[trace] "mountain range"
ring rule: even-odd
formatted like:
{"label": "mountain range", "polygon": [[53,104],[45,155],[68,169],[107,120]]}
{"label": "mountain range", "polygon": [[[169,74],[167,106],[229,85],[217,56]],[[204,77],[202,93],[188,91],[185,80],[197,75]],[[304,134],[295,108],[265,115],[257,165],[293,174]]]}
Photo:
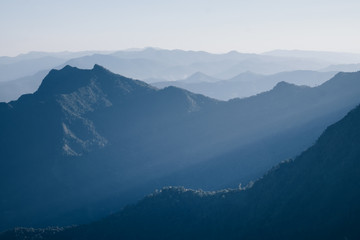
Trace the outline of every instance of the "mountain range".
{"label": "mountain range", "polygon": [[119,51],[110,55],[98,54],[69,60],[63,65],[69,65],[81,68],[90,68],[95,64],[99,64],[116,73],[122,74],[129,77],[143,80],[150,83],[147,79],[163,79],[168,81],[182,79],[188,77],[198,71],[216,78],[225,79],[233,77],[243,72],[249,71],[262,74],[272,74],[284,71],[290,71],[302,69],[309,70],[314,70],[327,67],[332,63],[328,62],[309,59],[303,59],[242,53],[234,51],[223,54],[215,54],[199,51],[168,50],[148,48],[142,51],[128,52]]}
{"label": "mountain range", "polygon": [[[223,54],[215,54],[199,51],[166,50],[162,49],[146,48],[145,49],[107,52],[96,51],[51,53],[43,52],[32,52],[14,57],[0,57],[0,81],[1,85],[0,92],[0,101],[9,101],[18,99],[22,94],[33,93],[39,86],[44,72],[48,72],[52,69],[60,69],[67,65],[91,69],[94,64],[99,64],[116,73],[129,77],[142,80],[148,83],[163,81],[175,81],[188,78],[198,72],[220,80],[230,79],[242,73],[251,72],[264,75],[271,75],[282,72],[289,72],[301,70],[326,72],[353,71],[360,70],[358,63],[359,56],[355,54],[298,51],[294,53],[280,54],[276,52],[260,54],[241,53],[234,51]],[[227,96],[227,100],[237,94]],[[261,88],[269,90],[269,86]]]}
{"label": "mountain range", "polygon": [[63,239],[217,239],[338,239],[360,239],[359,221],[360,209],[359,205],[360,197],[360,164],[359,160],[360,154],[360,107],[356,107],[340,121],[327,128],[314,145],[295,158],[281,163],[272,169],[256,182],[243,188],[222,190],[213,192],[196,191],[179,187],[167,187],[153,193],[135,204],[127,206],[123,210],[101,220],[90,224],[64,228],[31,229],[19,228],[1,234],[0,239],[8,240],[13,239],[44,239],[48,240]]}
{"label": "mountain range", "polygon": [[282,72],[271,75],[264,75],[247,72],[242,73],[230,79],[224,80],[217,79],[199,72],[192,75],[186,79],[175,81],[165,81],[152,83],[152,85],[161,88],[173,86],[185,89],[195,93],[197,93],[217,99],[222,100],[229,100],[233,98],[240,98],[249,97],[272,89],[278,82],[288,82],[297,85],[316,86],[320,85],[334,76],[338,72],[318,72],[314,71],[296,70],[298,71]]}
{"label": "mountain range", "polygon": [[35,93],[21,96],[18,100],[7,103],[0,103],[0,133],[0,190],[2,194],[0,205],[0,230],[21,226],[41,227],[51,225],[68,225],[89,222],[113,212],[160,187],[168,185],[180,185],[207,190],[213,190],[245,184],[260,177],[269,169],[281,161],[293,157],[311,145],[326,127],[340,119],[359,103],[360,73],[339,73],[333,78],[320,86],[312,88],[280,82],[272,90],[249,98],[220,101],[174,87],[158,89],[141,81],[131,79],[115,74],[96,64],[92,69],[84,70],[68,66],[60,70],[51,70]]}

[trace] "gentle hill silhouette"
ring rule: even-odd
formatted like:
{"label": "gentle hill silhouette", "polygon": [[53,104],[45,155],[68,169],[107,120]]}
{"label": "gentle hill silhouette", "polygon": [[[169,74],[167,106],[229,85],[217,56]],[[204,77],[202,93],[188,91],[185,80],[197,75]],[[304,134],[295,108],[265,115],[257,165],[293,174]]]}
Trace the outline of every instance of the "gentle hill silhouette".
{"label": "gentle hill silhouette", "polygon": [[62,229],[54,228],[36,230],[20,228],[3,233],[0,238],[5,240],[26,238],[51,240],[60,239],[215,239],[348,239],[359,239],[360,235],[359,223],[360,209],[359,205],[360,197],[360,164],[359,160],[360,156],[360,107],[357,107],[342,120],[327,128],[314,145],[293,160],[287,161],[280,164],[255,183],[243,189],[212,192],[195,191],[182,188],[168,187],[156,192],[133,205],[128,206],[121,211],[95,223]]}
{"label": "gentle hill silhouette", "polygon": [[249,98],[223,102],[174,87],[159,90],[145,83],[115,74],[96,64],[92,69],[83,70],[68,66],[60,70],[53,70],[46,76],[38,90],[33,94],[24,95],[16,101],[0,104],[0,190],[2,194],[0,205],[0,225],[2,230],[18,226],[71,225],[90,221],[120,209],[125,204],[133,201],[165,185],[181,185],[208,190],[233,187],[257,178],[280,161],[295,156],[312,144],[325,128],[341,118],[351,109],[359,103],[360,83],[360,73],[341,73],[317,88],[301,87],[286,83],[280,83],[271,91]]}

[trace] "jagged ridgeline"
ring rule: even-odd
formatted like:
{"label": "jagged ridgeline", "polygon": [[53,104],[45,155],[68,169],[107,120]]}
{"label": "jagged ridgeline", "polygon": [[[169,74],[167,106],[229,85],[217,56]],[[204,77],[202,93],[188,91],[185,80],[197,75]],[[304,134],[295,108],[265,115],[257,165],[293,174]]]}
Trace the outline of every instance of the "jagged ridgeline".
{"label": "jagged ridgeline", "polygon": [[260,177],[269,169],[281,161],[295,156],[312,144],[326,127],[341,118],[359,103],[360,89],[360,73],[340,73],[319,87],[301,87],[283,82],[270,91],[245,99],[238,99],[225,102],[216,100],[171,86],[160,90],[145,83],[114,74],[96,64],[93,69],[83,70],[67,66],[60,70],[53,70],[46,76],[37,92],[20,97],[16,102],[0,103],[0,190],[1,194],[0,209],[0,231],[20,226],[29,227],[63,226],[91,222],[112,213],[163,186],[180,185],[197,189],[213,190],[245,184]]}
{"label": "jagged ridgeline", "polygon": [[208,192],[188,190],[184,188],[165,188],[145,198],[136,204],[127,207],[122,211],[95,223],[69,228],[35,229],[17,229],[3,233],[0,239],[135,239],[316,239],[360,239],[360,233],[360,187],[360,107],[357,107],[342,120],[327,128],[315,144],[295,159],[281,163],[248,188],[240,190],[226,190],[214,192]]}

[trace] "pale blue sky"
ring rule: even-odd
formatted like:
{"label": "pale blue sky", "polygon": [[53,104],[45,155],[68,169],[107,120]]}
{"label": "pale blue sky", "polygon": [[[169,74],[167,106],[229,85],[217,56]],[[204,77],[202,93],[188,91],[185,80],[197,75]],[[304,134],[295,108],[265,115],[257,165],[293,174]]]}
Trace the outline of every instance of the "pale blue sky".
{"label": "pale blue sky", "polygon": [[285,0],[149,0],[133,0],[129,1],[111,0],[0,0],[0,56],[7,55],[12,56],[30,51],[57,51],[104,50],[118,50],[130,48],[140,48],[150,46],[170,49],[203,50],[213,52],[226,52],[232,50],[243,52],[261,52],[276,49],[293,49],[339,51],[354,52],[360,53],[360,0],[303,0],[299,1]]}

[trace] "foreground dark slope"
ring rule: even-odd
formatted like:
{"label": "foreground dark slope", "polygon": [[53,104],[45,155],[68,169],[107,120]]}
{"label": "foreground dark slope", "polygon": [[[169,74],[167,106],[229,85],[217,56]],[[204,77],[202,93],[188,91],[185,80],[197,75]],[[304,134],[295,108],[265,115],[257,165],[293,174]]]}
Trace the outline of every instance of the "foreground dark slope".
{"label": "foreground dark slope", "polygon": [[166,188],[145,198],[136,205],[128,206],[122,211],[96,223],[65,229],[50,229],[46,230],[18,229],[1,234],[0,239],[22,239],[29,236],[35,239],[169,239],[302,239],[360,239],[360,233],[360,160],[360,107],[358,107],[339,122],[329,127],[313,146],[303,153],[293,161],[284,162],[272,170],[250,188],[243,190],[234,190],[215,192],[214,193],[188,190],[181,188]]}
{"label": "foreground dark slope", "polygon": [[68,66],[61,70],[51,71],[34,94],[24,95],[17,101],[0,104],[0,189],[1,193],[0,212],[0,230],[20,226],[31,226],[66,225],[90,221],[120,209],[123,205],[141,197],[165,185],[184,185],[188,187],[210,189],[233,186],[259,177],[272,166],[299,153],[312,144],[325,128],[342,117],[359,102],[360,88],[360,73],[339,74],[328,82],[316,88],[299,87],[281,82],[271,91],[246,99],[221,102],[174,87],[158,90],[142,82],[116,75],[97,65],[91,70],[82,70]]}
{"label": "foreground dark slope", "polygon": [[[178,238],[188,239],[194,236],[198,239],[214,239],[243,237],[247,239],[360,239],[360,208],[359,204],[360,198],[360,106],[342,120],[327,129],[314,146],[310,148],[293,161],[286,162],[271,171],[251,188],[244,191],[237,190],[206,195],[199,193],[177,189],[168,189],[145,199],[135,206],[129,207],[122,212],[92,226],[95,227],[94,233],[101,233],[102,226],[106,229],[117,229],[114,235],[123,236],[127,239],[174,239]],[[73,232],[69,231],[70,235],[83,234],[83,230],[79,228]]]}

